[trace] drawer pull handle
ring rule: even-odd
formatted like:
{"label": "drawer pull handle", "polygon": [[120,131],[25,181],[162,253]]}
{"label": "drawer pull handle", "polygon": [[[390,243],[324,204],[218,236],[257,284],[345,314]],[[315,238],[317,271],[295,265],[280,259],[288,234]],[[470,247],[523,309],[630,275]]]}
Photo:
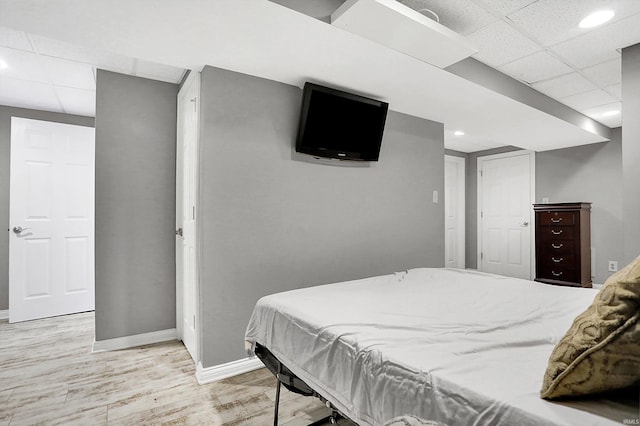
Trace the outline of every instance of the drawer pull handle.
{"label": "drawer pull handle", "polygon": [[560,218],[554,219],[555,218],[550,218],[551,222],[555,223],[559,223],[561,222],[563,218],[561,216]]}
{"label": "drawer pull handle", "polygon": [[558,272],[552,271],[553,276],[558,277],[559,277],[563,274],[562,270],[561,272]]}
{"label": "drawer pull handle", "polygon": [[552,244],[552,246],[554,249],[558,249],[563,247],[563,246],[562,242],[561,244]]}
{"label": "drawer pull handle", "polygon": [[558,259],[557,259],[554,257],[552,257],[552,261],[555,263],[559,263],[563,261],[563,258],[561,257]]}
{"label": "drawer pull handle", "polygon": [[551,230],[551,233],[554,235],[559,235],[563,233],[563,230],[557,230],[559,231]]}

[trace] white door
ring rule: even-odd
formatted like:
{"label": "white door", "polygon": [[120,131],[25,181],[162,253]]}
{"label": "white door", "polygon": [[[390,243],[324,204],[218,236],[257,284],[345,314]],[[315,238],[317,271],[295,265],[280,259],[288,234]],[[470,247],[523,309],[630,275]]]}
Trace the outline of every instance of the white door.
{"label": "white door", "polygon": [[93,128],[12,117],[11,125],[9,268],[9,321],[14,322],[94,310],[94,178],[95,144]]}
{"label": "white door", "polygon": [[516,152],[478,158],[478,198],[479,226],[478,245],[479,257],[478,264],[481,271],[519,278],[532,279],[532,247],[532,205],[534,201],[535,161],[533,152],[525,151]]}
{"label": "white door", "polygon": [[197,349],[197,275],[195,227],[196,223],[197,169],[199,89],[198,73],[193,73],[185,83],[178,96],[178,128],[176,192],[177,196],[176,205],[176,245],[177,315],[178,331],[179,335],[195,362],[198,362]]}
{"label": "white door", "polygon": [[445,247],[445,267],[465,269],[465,181],[466,175],[464,158],[445,155]]}

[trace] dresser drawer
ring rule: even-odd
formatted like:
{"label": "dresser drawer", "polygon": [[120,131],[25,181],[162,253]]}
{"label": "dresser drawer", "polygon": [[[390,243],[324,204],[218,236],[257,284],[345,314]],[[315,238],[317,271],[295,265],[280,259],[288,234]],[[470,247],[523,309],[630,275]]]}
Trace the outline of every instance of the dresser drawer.
{"label": "dresser drawer", "polygon": [[546,241],[551,240],[574,240],[576,237],[576,228],[573,226],[545,226],[543,227],[539,227],[538,231],[539,233],[538,237]]}
{"label": "dresser drawer", "polygon": [[539,260],[543,268],[548,270],[562,268],[574,268],[576,264],[576,259],[573,253],[569,254],[560,254],[556,255],[548,254],[543,255]]}
{"label": "dresser drawer", "polygon": [[540,225],[545,226],[561,225],[564,226],[571,225],[569,226],[575,225],[576,221],[574,212],[539,212]]}
{"label": "dresser drawer", "polygon": [[538,273],[538,278],[554,280],[563,281],[568,281],[572,282],[578,280],[576,269],[572,268],[555,267],[553,268],[539,268]]}
{"label": "dresser drawer", "polygon": [[539,239],[538,246],[539,250],[543,250],[538,255],[545,255],[549,257],[557,257],[560,255],[570,255],[574,254],[575,250],[575,242],[572,240],[562,240],[554,239],[548,238],[550,239]]}

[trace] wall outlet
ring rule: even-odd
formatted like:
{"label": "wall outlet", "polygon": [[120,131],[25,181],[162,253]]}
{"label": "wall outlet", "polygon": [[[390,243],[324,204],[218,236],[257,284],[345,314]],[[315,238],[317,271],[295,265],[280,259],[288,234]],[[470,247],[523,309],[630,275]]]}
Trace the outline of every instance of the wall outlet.
{"label": "wall outlet", "polygon": [[608,271],[610,272],[614,272],[618,271],[618,262],[616,261],[609,261],[608,264]]}
{"label": "wall outlet", "polygon": [[549,202],[549,198],[547,197],[543,197],[542,199],[542,203],[544,204],[548,204]]}

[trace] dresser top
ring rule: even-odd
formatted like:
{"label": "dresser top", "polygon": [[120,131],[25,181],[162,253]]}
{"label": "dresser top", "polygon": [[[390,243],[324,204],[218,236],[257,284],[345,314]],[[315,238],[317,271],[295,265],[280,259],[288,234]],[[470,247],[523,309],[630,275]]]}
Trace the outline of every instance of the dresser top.
{"label": "dresser top", "polygon": [[569,202],[565,203],[555,203],[533,204],[533,209],[537,211],[540,210],[590,210],[592,202]]}

